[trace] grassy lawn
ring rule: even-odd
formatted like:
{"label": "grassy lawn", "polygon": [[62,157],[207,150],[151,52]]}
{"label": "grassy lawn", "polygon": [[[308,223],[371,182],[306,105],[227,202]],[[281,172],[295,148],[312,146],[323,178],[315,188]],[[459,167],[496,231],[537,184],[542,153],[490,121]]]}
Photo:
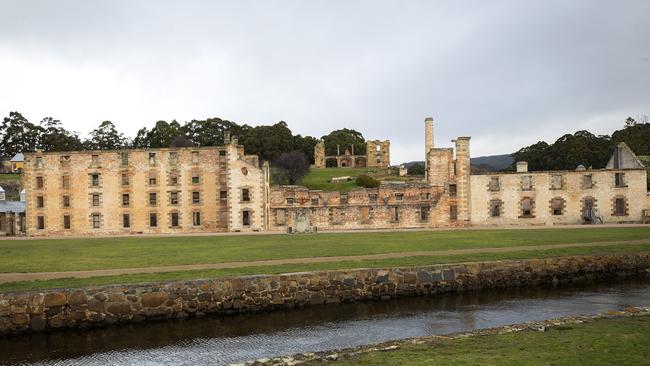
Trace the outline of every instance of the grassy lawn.
{"label": "grassy lawn", "polygon": [[357,255],[470,248],[504,247],[528,245],[647,239],[650,241],[650,227],[619,228],[510,230],[460,230],[438,231],[333,233],[300,236],[284,235],[183,236],[167,237],[124,237],[30,240],[0,240],[0,272],[27,272],[66,271],[211,263],[294,258]]}
{"label": "grassy lawn", "polygon": [[0,174],[0,183],[4,182],[8,182],[13,181],[19,182],[21,178],[21,175],[19,174]]}
{"label": "grassy lawn", "polygon": [[333,191],[339,191],[343,193],[347,192],[352,189],[357,187],[355,180],[347,182],[333,183],[328,181],[333,177],[338,177],[347,176],[356,177],[363,174],[381,174],[386,169],[374,168],[320,168],[322,169],[311,168],[308,174],[303,178],[303,182],[301,184],[311,189]]}
{"label": "grassy lawn", "polygon": [[278,274],[296,272],[323,270],[340,270],[360,268],[381,268],[403,266],[420,266],[478,261],[487,261],[507,259],[519,259],[542,258],[575,255],[646,252],[650,251],[650,244],[641,244],[639,245],[614,246],[602,247],[569,248],[532,251],[516,251],[505,253],[482,253],[467,255],[433,256],[409,257],[389,259],[345,261],[326,263],[297,264],[220,269],[181,271],[144,274],[134,274],[81,278],[66,278],[50,280],[7,283],[0,283],[0,292],[11,291],[19,291],[52,288],[71,288],[117,284],[190,280],[261,274]]}
{"label": "grassy lawn", "polygon": [[399,350],[390,352],[375,352],[333,363],[338,365],[508,365],[650,365],[650,316],[638,316],[640,317],[602,319],[586,323],[563,326],[543,332],[525,331],[511,334],[478,336],[461,339],[442,340],[431,344],[416,345],[412,344],[404,345]]}

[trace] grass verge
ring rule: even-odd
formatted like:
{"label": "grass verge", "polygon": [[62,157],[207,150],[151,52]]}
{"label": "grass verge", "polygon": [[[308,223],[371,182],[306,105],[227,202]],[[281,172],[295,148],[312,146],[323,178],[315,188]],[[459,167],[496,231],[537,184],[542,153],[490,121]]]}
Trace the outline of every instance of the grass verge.
{"label": "grass verge", "polygon": [[525,331],[511,334],[487,335],[437,341],[433,344],[408,344],[395,351],[389,352],[373,352],[354,358],[338,361],[334,365],[414,365],[556,365],[648,365],[650,358],[650,316],[599,319],[591,322],[553,328],[545,332]]}
{"label": "grass verge", "polygon": [[226,269],[202,270],[108,276],[81,278],[67,278],[51,280],[15,282],[0,284],[0,292],[33,290],[37,289],[85,287],[118,284],[188,280],[262,274],[275,274],[306,271],[329,270],[339,270],[361,268],[374,268],[420,266],[478,261],[487,261],[509,259],[519,259],[542,258],[576,255],[591,255],[621,253],[633,253],[650,251],[650,244],[600,247],[567,248],[532,251],[515,251],[507,253],[490,253],[466,255],[409,257],[393,259],[345,261],[330,263],[297,264],[270,266],[261,266]]}
{"label": "grass verge", "polygon": [[340,256],[472,248],[485,248],[548,244],[581,243],[650,239],[650,227],[619,227],[611,228],[481,230],[332,233],[298,236],[280,235],[185,236],[79,238],[19,240],[0,240],[0,273],[20,272],[43,272],[88,270],[231,262],[296,258]]}

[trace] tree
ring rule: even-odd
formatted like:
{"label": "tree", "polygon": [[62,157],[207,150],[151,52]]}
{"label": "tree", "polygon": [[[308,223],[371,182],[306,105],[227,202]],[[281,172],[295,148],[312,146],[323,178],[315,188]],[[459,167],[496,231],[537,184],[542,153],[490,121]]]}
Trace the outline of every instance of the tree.
{"label": "tree", "polygon": [[40,136],[40,128],[30,122],[18,112],[10,112],[9,117],[5,117],[0,127],[0,136],[1,152],[3,156],[12,157],[17,153],[22,152],[33,152],[38,148]]}
{"label": "tree", "polygon": [[237,137],[244,136],[250,128],[250,126],[246,125],[241,126],[236,123],[218,118],[209,118],[205,120],[193,120],[184,124],[184,129],[187,137],[199,146],[213,146],[222,145],[224,142],[224,133],[229,132],[232,136]]}
{"label": "tree", "polygon": [[425,164],[423,163],[418,162],[416,163],[412,163],[408,165],[407,170],[407,174],[410,175],[424,175],[425,173]]}
{"label": "tree", "polygon": [[192,147],[196,146],[191,140],[184,136],[176,136],[172,141],[170,144],[170,147]]}
{"label": "tree", "polygon": [[617,144],[624,141],[632,150],[636,155],[650,155],[650,123],[636,123],[628,126],[626,122],[626,127],[621,130],[618,130],[613,133],[611,139],[614,144]]}
{"label": "tree", "polygon": [[255,154],[259,156],[261,160],[276,161],[282,153],[294,150],[292,133],[285,122],[281,121],[271,126],[257,126],[250,129],[240,141],[244,146],[247,154]]}
{"label": "tree", "polygon": [[79,137],[77,132],[70,132],[65,129],[60,121],[50,117],[46,117],[40,122],[39,129],[39,138],[38,147],[44,151],[71,151],[82,150],[84,147],[82,142]]}
{"label": "tree", "polygon": [[346,149],[351,150],[351,146],[354,145],[354,153],[357,155],[366,155],[366,150],[365,139],[361,133],[355,130],[344,128],[345,129],[336,130],[329,133],[329,134],[322,137],[325,143],[326,155],[337,155],[337,146],[339,146],[341,155]]}
{"label": "tree", "polygon": [[300,134],[293,136],[293,148],[304,153],[310,164],[314,164],[314,149],[319,140],[314,137],[310,136],[302,136]]}
{"label": "tree", "polygon": [[110,121],[103,121],[99,126],[90,133],[90,138],[84,142],[85,148],[92,150],[113,150],[123,148],[128,145],[128,141],[122,133],[118,132],[114,124]]}
{"label": "tree", "polygon": [[308,171],[310,165],[302,151],[292,151],[290,152],[282,153],[275,161],[273,165],[283,170],[289,184],[292,185],[296,184],[302,180],[302,179]]}

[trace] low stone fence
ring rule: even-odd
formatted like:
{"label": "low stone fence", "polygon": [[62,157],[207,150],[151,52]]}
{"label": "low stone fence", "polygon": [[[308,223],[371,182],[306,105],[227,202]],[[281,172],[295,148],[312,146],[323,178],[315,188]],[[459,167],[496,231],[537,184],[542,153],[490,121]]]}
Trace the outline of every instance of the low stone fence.
{"label": "low stone fence", "polygon": [[434,294],[453,291],[528,286],[592,280],[626,276],[642,276],[650,272],[650,253],[593,256],[580,256],[539,259],[469,263],[406,268],[371,269],[266,275],[152,284],[140,284],[78,289],[65,289],[24,292],[0,293],[0,334],[4,335],[72,328],[79,328],[162,319],[174,319],[215,314],[225,314],[357,301],[382,300],[399,297]]}

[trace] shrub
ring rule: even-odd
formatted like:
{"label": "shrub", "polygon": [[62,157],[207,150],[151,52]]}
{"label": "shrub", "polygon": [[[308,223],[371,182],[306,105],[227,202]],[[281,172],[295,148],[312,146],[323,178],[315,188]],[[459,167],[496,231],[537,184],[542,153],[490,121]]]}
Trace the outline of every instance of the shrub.
{"label": "shrub", "polygon": [[380,181],[374,178],[364,174],[357,177],[356,180],[357,185],[367,188],[375,188],[379,187],[380,183]]}

